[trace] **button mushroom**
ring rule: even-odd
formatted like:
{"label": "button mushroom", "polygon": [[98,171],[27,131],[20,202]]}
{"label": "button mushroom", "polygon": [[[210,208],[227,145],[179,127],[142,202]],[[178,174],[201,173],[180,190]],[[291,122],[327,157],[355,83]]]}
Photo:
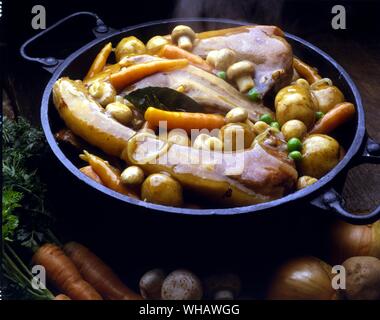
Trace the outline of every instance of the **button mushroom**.
{"label": "button mushroom", "polygon": [[108,82],[100,81],[96,81],[92,83],[88,89],[89,94],[100,104],[104,107],[105,106],[110,103],[114,101],[116,96],[116,91],[114,87]]}
{"label": "button mushroom", "polygon": [[239,107],[237,107],[232,109],[226,114],[225,118],[225,122],[228,123],[232,123],[245,122],[248,118],[248,112],[246,109]]}
{"label": "button mushroom", "polygon": [[248,91],[255,86],[255,84],[253,80],[252,75],[254,71],[254,65],[251,61],[244,60],[233,64],[228,68],[227,73],[228,80],[235,81],[238,87],[239,91],[244,93]]}
{"label": "button mushroom", "polygon": [[192,49],[194,40],[195,40],[195,32],[189,27],[185,25],[177,25],[173,30],[171,34],[171,38],[173,43],[176,44],[182,49],[189,51]]}
{"label": "button mushroom", "polygon": [[144,54],[146,50],[145,46],[143,42],[137,38],[133,36],[129,36],[131,37],[126,37],[121,40],[118,44],[115,50],[115,56],[117,61],[119,61],[123,58],[130,55],[140,54]]}
{"label": "button mushroom", "polygon": [[205,290],[207,295],[211,298],[215,300],[234,300],[239,295],[241,288],[241,283],[240,279],[237,275],[233,274],[222,274],[218,275],[212,276],[206,279],[205,284]]}
{"label": "button mushroom", "polygon": [[165,38],[161,36],[154,36],[147,42],[146,47],[147,51],[152,54],[156,54],[164,45],[169,44],[169,41]]}
{"label": "button mushroom", "polygon": [[185,270],[176,270],[169,274],[163,282],[161,292],[161,296],[163,300],[199,300],[202,298],[203,292],[201,283],[199,279],[196,275],[189,271]]}
{"label": "button mushroom", "polygon": [[154,300],[160,300],[161,298],[161,293],[162,285],[165,279],[165,275],[163,271],[160,269],[152,269],[144,274],[141,278],[139,284],[141,296],[145,299]]}
{"label": "button mushroom", "polygon": [[228,48],[224,48],[224,49],[217,50],[213,50],[209,52],[206,59],[207,63],[208,63],[216,69],[225,71],[231,65],[236,61],[236,52]]}
{"label": "button mushroom", "polygon": [[131,109],[126,105],[122,103],[118,102],[112,102],[106,106],[106,112],[111,115],[114,119],[123,124],[126,125],[131,122],[131,121],[133,117],[133,113]]}

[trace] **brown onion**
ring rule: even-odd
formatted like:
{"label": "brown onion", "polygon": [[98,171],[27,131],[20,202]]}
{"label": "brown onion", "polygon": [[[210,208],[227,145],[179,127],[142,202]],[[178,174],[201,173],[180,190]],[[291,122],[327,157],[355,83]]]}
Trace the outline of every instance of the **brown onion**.
{"label": "brown onion", "polygon": [[332,272],[332,267],[318,258],[309,256],[307,257],[301,257],[289,261],[280,267],[273,279],[268,292],[268,299],[279,300],[335,300],[339,298],[338,292],[332,287],[332,283],[331,281],[334,275]]}
{"label": "brown onion", "polygon": [[350,257],[359,256],[370,256],[380,258],[380,220],[371,225],[354,225],[341,221],[334,223],[331,230],[330,261],[334,264],[340,264]]}

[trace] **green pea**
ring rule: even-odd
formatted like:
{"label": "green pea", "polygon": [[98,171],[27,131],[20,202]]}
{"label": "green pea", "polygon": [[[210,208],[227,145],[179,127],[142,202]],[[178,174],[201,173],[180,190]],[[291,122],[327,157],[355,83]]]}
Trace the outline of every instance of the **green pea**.
{"label": "green pea", "polygon": [[287,148],[289,152],[298,151],[300,151],[302,148],[302,143],[299,139],[294,137],[294,138],[289,139],[289,141],[287,143]]}
{"label": "green pea", "polygon": [[273,120],[270,114],[263,114],[260,118],[260,120],[268,124],[269,126],[273,121]]}
{"label": "green pea", "polygon": [[216,75],[220,78],[224,80],[226,80],[226,72],[224,71],[218,71]]}
{"label": "green pea", "polygon": [[257,90],[256,88],[253,88],[249,90],[247,94],[250,100],[251,100],[255,102],[259,101],[261,99],[261,95],[260,94]]}
{"label": "green pea", "polygon": [[320,121],[321,117],[322,119],[325,114],[323,112],[319,111],[317,112],[316,113],[316,117],[318,121],[319,119]]}
{"label": "green pea", "polygon": [[290,152],[288,156],[295,161],[298,161],[302,159],[302,155],[300,151],[294,151]]}
{"label": "green pea", "polygon": [[280,130],[280,124],[279,123],[274,121],[274,122],[271,123],[270,126],[278,130]]}

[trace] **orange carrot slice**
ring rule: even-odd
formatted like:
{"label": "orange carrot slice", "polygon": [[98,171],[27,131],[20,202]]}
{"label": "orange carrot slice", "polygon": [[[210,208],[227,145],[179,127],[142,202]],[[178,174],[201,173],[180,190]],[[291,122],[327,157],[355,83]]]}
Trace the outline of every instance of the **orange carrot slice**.
{"label": "orange carrot slice", "polygon": [[180,128],[185,130],[190,133],[192,129],[206,129],[210,130],[220,128],[225,124],[224,117],[220,115],[216,114],[193,113],[183,112],[175,112],[167,111],[159,109],[153,107],[149,107],[145,113],[145,120],[149,122],[149,124],[158,127],[160,121],[165,121],[168,129]]}
{"label": "orange carrot slice", "polygon": [[191,53],[185,50],[173,45],[166,45],[159,51],[158,55],[169,59],[182,59],[180,58],[186,59],[192,64],[206,71],[210,72],[212,71],[212,67],[203,59],[199,56]]}
{"label": "orange carrot slice", "polygon": [[353,104],[348,102],[345,102],[338,104],[332,109],[323,116],[314,126],[310,133],[326,134],[330,133],[345,122],[352,118],[355,113],[355,108]]}
{"label": "orange carrot slice", "polygon": [[112,42],[108,42],[102,49],[98,54],[94,60],[85,78],[84,77],[84,81],[86,81],[91,78],[95,75],[101,72],[106,64],[107,60],[109,56],[112,51]]}
{"label": "orange carrot slice", "polygon": [[116,90],[120,90],[133,83],[147,76],[160,72],[169,71],[175,69],[179,69],[185,67],[189,62],[185,59],[176,59],[174,60],[156,60],[144,63],[138,64],[123,68],[118,72],[111,74],[109,78],[110,82],[116,89]]}

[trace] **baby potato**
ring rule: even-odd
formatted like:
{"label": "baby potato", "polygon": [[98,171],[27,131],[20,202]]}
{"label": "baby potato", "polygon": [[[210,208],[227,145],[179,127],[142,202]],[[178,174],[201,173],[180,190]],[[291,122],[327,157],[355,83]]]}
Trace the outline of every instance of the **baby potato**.
{"label": "baby potato", "polygon": [[300,169],[303,175],[312,176],[310,177],[320,178],[332,169],[339,162],[340,156],[340,147],[338,142],[333,138],[329,136],[321,134],[313,134],[304,139],[303,143],[302,152],[302,159],[300,162]]}
{"label": "baby potato", "polygon": [[172,206],[181,206],[183,203],[183,193],[181,184],[170,176],[166,174],[160,173],[156,173],[148,176],[145,180],[142,185],[141,192],[141,198],[145,201],[163,205]]}
{"label": "baby potato", "polygon": [[131,37],[126,37],[121,40],[118,44],[115,50],[116,61],[120,61],[123,57],[130,55],[137,54],[144,54],[146,50],[144,43],[137,38],[133,36],[129,36]]}
{"label": "baby potato", "polygon": [[311,87],[312,96],[313,95],[317,101],[317,107],[320,112],[326,113],[336,106],[339,103],[343,103],[345,98],[343,94],[336,86],[330,85],[325,82],[318,85],[312,86]]}
{"label": "baby potato", "polygon": [[282,128],[281,126],[281,131],[287,141],[291,139],[292,138],[296,138],[301,139],[305,136],[307,132],[307,128],[305,124],[302,121],[298,120],[290,120],[283,124]]}
{"label": "baby potato", "polygon": [[223,142],[224,150],[227,151],[235,151],[245,149],[250,147],[255,137],[255,133],[253,131],[250,126],[245,123],[229,123],[221,128],[219,132],[219,139]]}
{"label": "baby potato", "polygon": [[286,87],[280,90],[276,96],[275,101],[276,115],[276,119],[280,124],[281,126],[288,121],[296,119],[301,121],[310,129],[316,121],[316,117],[315,112],[317,111],[312,98],[309,88],[299,84],[295,84]]}
{"label": "baby potato", "polygon": [[300,190],[309,186],[318,181],[317,179],[309,176],[302,176],[298,178],[297,183],[297,190]]}

